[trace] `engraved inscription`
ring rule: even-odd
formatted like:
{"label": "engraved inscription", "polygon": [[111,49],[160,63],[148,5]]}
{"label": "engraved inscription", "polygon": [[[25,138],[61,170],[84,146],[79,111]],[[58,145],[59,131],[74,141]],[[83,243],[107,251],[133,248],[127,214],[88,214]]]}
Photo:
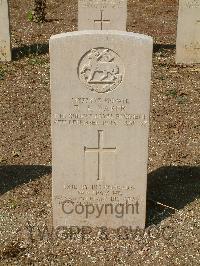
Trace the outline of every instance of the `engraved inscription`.
{"label": "engraved inscription", "polygon": [[96,148],[92,148],[84,147],[84,152],[86,153],[90,152],[91,153],[97,153],[98,155],[98,171],[97,176],[98,176],[97,180],[99,181],[102,180],[102,157],[103,153],[107,152],[116,152],[117,148],[115,147],[110,147],[104,148],[103,145],[103,136],[104,138],[103,132],[104,134],[103,130],[98,130],[98,147]]}
{"label": "engraved inscription", "polygon": [[124,2],[124,0],[102,0],[104,1],[100,0],[79,0],[81,4],[84,8],[96,8],[105,9],[110,7],[113,8],[121,8],[123,6]]}
{"label": "engraved inscription", "polygon": [[189,44],[187,44],[185,45],[185,49],[190,50],[200,50],[200,42],[197,41]]}
{"label": "engraved inscription", "polygon": [[184,3],[183,7],[190,8],[196,8],[200,7],[200,1],[198,0],[186,0]]}
{"label": "engraved inscription", "polygon": [[134,113],[130,110],[130,102],[128,99],[124,98],[96,97],[92,98],[80,97],[74,97],[70,103],[72,112],[70,113],[58,113],[54,115],[54,123],[65,126],[69,125],[70,126],[93,127],[110,126],[115,126],[113,127],[122,126],[128,127],[139,126],[147,126],[148,119],[148,115],[143,113]]}
{"label": "engraved inscription", "polygon": [[200,19],[197,19],[196,22],[197,26],[199,26],[200,28]]}
{"label": "engraved inscription", "polygon": [[101,18],[98,20],[94,20],[95,25],[96,24],[99,24],[100,26],[100,30],[103,30],[104,23],[110,23],[110,20],[106,19],[103,19],[103,10],[99,11],[101,12]]}
{"label": "engraved inscription", "polygon": [[[200,41],[196,40],[197,41],[193,40],[194,41],[188,44],[185,44],[185,49],[188,50],[197,50],[198,53],[200,49]],[[196,20],[196,24],[198,26],[194,29],[199,30],[200,30],[200,19]]]}
{"label": "engraved inscription", "polygon": [[97,93],[103,93],[110,92],[116,89],[122,82],[124,74],[124,67],[118,54],[110,49],[106,48],[94,48],[89,51],[83,56],[79,62],[78,69],[78,75],[81,82],[90,90]]}
{"label": "engraved inscription", "polygon": [[[130,203],[132,202],[136,202],[134,201],[139,200],[135,192],[135,186],[133,185],[123,185],[125,186],[117,185],[113,185],[91,184],[65,184],[64,187],[66,191],[65,197],[61,197],[57,198],[61,201],[62,201],[66,199],[71,200],[77,203],[86,203],[90,204],[91,202],[95,203],[104,202],[106,198],[107,203],[108,202],[125,202],[127,199]],[[73,191],[73,196],[69,194]]]}

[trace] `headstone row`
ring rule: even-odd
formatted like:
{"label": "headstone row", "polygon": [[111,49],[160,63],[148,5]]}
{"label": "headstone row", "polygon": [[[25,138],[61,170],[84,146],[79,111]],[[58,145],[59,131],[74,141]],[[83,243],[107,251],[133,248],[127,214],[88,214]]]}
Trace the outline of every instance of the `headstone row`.
{"label": "headstone row", "polygon": [[78,30],[119,30],[126,31],[127,11],[127,0],[106,0],[102,1],[96,0],[79,0],[78,3]]}
{"label": "headstone row", "polygon": [[[105,226],[115,228],[126,226],[145,228],[148,146],[150,93],[153,41],[151,37],[140,34],[126,32],[127,6],[127,0],[89,0],[79,0],[79,13],[78,32],[58,34],[50,38],[51,80],[52,138],[53,188],[53,212],[54,226]],[[200,0],[180,0],[177,46],[177,63],[200,63],[200,16]],[[6,0],[0,0],[0,61],[11,61],[8,5]]]}
{"label": "headstone row", "polygon": [[[78,14],[78,30],[126,30],[127,10],[127,0],[79,0],[78,5],[79,9]],[[181,63],[188,64],[200,63],[200,0],[179,0],[179,9],[177,33],[176,51],[176,63],[181,64]],[[11,61],[11,49],[10,38],[9,21],[8,0],[0,0],[0,61]]]}
{"label": "headstone row", "polygon": [[[145,224],[148,147],[150,88],[153,42],[151,37],[138,34],[125,32],[127,15],[127,1],[117,1],[79,0],[79,19],[78,24],[79,32],[61,34],[53,36],[50,40],[52,115],[53,193],[53,210],[54,226],[102,226],[117,228],[123,226],[144,228]],[[177,45],[177,63],[198,61],[199,31],[198,25],[199,1],[188,1],[182,0],[180,3]],[[184,38],[182,28],[184,22],[189,26],[184,28],[188,34]]]}

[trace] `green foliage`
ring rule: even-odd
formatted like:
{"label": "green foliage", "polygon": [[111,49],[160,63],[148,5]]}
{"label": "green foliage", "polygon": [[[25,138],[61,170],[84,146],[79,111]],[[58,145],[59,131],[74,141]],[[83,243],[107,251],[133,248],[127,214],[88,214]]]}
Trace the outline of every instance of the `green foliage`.
{"label": "green foliage", "polygon": [[31,11],[29,11],[27,15],[27,17],[29,21],[33,21],[34,15],[33,17],[33,12]]}
{"label": "green foliage", "polygon": [[175,89],[170,89],[172,90],[168,90],[165,94],[167,96],[169,96],[175,99],[178,104],[183,104],[187,102],[188,100],[185,94],[178,94],[177,90]]}
{"label": "green foliage", "polygon": [[5,75],[5,71],[1,68],[0,69],[0,80],[4,80]]}
{"label": "green foliage", "polygon": [[29,59],[29,63],[32,65],[41,65],[45,64],[45,61],[42,59],[38,58],[34,57],[36,58],[31,58]]}
{"label": "green foliage", "polygon": [[182,95],[180,97],[179,95],[176,99],[178,104],[183,104],[187,102],[188,100],[186,96]]}
{"label": "green foliage", "polygon": [[166,93],[166,96],[176,97],[177,95],[177,90],[175,89],[170,89],[172,90],[168,90]]}
{"label": "green foliage", "polygon": [[12,200],[9,205],[9,208],[12,209],[16,209],[16,208],[18,205],[16,201],[14,200]]}

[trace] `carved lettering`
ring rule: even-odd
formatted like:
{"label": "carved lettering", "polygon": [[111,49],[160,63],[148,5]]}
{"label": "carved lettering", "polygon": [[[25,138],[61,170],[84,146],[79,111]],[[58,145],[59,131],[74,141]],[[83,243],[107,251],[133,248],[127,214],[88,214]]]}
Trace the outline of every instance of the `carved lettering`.
{"label": "carved lettering", "polygon": [[104,9],[109,7],[116,8],[121,8],[125,1],[123,0],[102,0],[104,1],[100,0],[80,0],[81,4],[84,8],[93,8]]}

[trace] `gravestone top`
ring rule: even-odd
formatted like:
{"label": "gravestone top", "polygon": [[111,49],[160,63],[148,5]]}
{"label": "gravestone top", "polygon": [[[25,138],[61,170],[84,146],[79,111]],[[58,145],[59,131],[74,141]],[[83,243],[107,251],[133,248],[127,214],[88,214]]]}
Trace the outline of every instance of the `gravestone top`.
{"label": "gravestone top", "polygon": [[79,31],[82,30],[118,30],[125,31],[126,29],[127,13],[127,0],[79,0],[78,5],[78,27]]}
{"label": "gravestone top", "polygon": [[133,38],[133,36],[135,40],[140,40],[141,42],[145,41],[143,42],[149,41],[147,42],[152,43],[153,41],[152,37],[150,36],[138,33],[129,32],[116,30],[109,30],[105,31],[93,30],[83,30],[81,31],[77,31],[62,33],[51,36],[50,41],[50,45],[52,40],[57,40],[70,37],[83,36],[87,36],[85,35],[92,36],[96,35],[99,36],[103,35],[107,36],[111,35],[116,36],[125,36],[128,38]]}
{"label": "gravestone top", "polygon": [[8,4],[7,0],[0,0],[0,61],[11,61],[11,51],[10,38],[9,21],[9,17]]}
{"label": "gravestone top", "polygon": [[53,211],[54,227],[61,226],[105,226],[113,228],[117,228],[121,226],[144,227],[145,223],[146,203],[146,191],[148,148],[149,116],[150,102],[150,87],[153,43],[152,38],[144,35],[115,31],[82,31],[59,34],[50,38],[51,78],[52,134],[53,193]]}
{"label": "gravestone top", "polygon": [[179,6],[178,25],[177,32],[176,55],[176,62],[179,63],[192,64],[196,63],[200,63],[200,1],[198,0],[180,0],[179,2]]}

